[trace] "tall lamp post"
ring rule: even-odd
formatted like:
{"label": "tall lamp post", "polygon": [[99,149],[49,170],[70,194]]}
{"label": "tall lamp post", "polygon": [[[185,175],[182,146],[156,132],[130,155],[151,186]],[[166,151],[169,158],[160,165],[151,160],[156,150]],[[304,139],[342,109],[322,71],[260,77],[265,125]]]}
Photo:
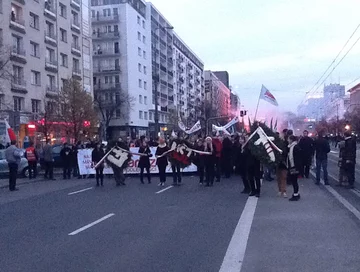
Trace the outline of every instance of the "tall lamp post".
{"label": "tall lamp post", "polygon": [[[155,86],[155,110],[154,114],[155,128],[155,137],[158,136],[159,130],[160,132],[159,125],[159,121],[158,102],[158,86],[160,79],[160,59],[157,71],[153,72],[153,79]],[[167,27],[165,27],[158,26],[153,29],[155,35],[157,30],[161,29],[165,30],[166,29],[173,29],[175,28],[171,26]],[[155,56],[157,59],[156,49],[157,51],[157,46],[159,41],[160,35],[158,35],[158,38],[155,43]]]}

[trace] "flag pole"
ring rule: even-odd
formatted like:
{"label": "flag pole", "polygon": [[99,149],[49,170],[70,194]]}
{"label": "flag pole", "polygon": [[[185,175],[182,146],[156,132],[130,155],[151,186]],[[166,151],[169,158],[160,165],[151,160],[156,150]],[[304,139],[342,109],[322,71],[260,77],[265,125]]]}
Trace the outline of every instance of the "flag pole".
{"label": "flag pole", "polygon": [[262,93],[262,89],[261,89],[258,101],[256,110],[254,118],[254,123],[256,120],[256,119],[258,111],[260,101]]}

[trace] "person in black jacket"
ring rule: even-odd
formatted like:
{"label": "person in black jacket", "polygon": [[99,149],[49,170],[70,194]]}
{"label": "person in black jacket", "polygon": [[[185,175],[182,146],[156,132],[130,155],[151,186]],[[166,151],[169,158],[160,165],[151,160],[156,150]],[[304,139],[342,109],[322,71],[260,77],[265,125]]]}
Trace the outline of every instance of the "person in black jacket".
{"label": "person in black jacket", "polygon": [[144,183],[143,179],[144,169],[146,169],[148,182],[149,184],[151,183],[150,166],[150,157],[152,157],[151,151],[145,139],[142,139],[141,143],[140,141],[139,153],[147,154],[147,156],[140,156],[138,167],[140,168],[140,180],[143,185]]}
{"label": "person in black jacket", "polygon": [[303,164],[300,170],[300,175],[303,177],[309,178],[310,168],[312,162],[312,158],[314,153],[314,141],[308,136],[308,132],[306,129],[303,133],[303,137],[299,140],[298,146],[301,150],[302,158],[302,164]]}
{"label": "person in black jacket", "polygon": [[289,143],[289,150],[287,160],[287,164],[289,171],[289,178],[293,186],[293,190],[294,190],[293,194],[289,201],[298,201],[300,198],[298,180],[298,178],[302,165],[301,157],[302,155],[300,147],[298,145],[296,136],[291,135],[288,139]]}
{"label": "person in black jacket", "polygon": [[315,148],[316,158],[316,184],[318,185],[320,184],[321,168],[322,168],[324,176],[324,181],[325,185],[329,185],[328,180],[327,161],[328,163],[328,154],[330,151],[330,147],[329,143],[323,136],[323,132],[319,132],[318,134],[318,138],[316,139],[314,144]]}
{"label": "person in black jacket", "polygon": [[246,141],[244,137],[237,137],[236,136],[234,145],[234,149],[235,155],[234,153],[234,158],[236,173],[240,175],[243,182],[244,188],[241,193],[245,194],[249,194],[251,190],[247,175],[247,169],[246,165],[247,161],[247,153],[242,151],[242,147]]}
{"label": "person in black jacket", "polygon": [[[204,180],[205,168],[204,162],[205,158],[206,155],[195,153],[193,161],[194,163],[197,167],[197,172],[199,176],[199,184],[202,185]],[[198,139],[195,146],[195,149],[199,151],[204,151],[205,147],[202,139]]]}
{"label": "person in black jacket", "polygon": [[253,196],[260,197],[261,183],[262,173],[260,160],[259,160],[252,154],[251,153],[247,146],[245,146],[244,151],[246,155],[246,161],[247,173],[248,181],[250,185],[251,192],[250,192],[249,196]]}
{"label": "person in black jacket", "polygon": [[71,179],[71,173],[72,161],[73,157],[72,150],[68,145],[67,143],[64,143],[63,149],[60,152],[60,156],[62,161],[63,171],[63,179]]}
{"label": "person in black jacket", "polygon": [[356,155],[356,139],[349,133],[351,132],[345,132],[345,144],[344,149],[342,155],[342,164],[344,168],[345,175],[347,178],[349,184],[347,188],[352,189],[354,188],[355,176]]}
{"label": "person in black jacket", "polygon": [[[105,153],[101,145],[101,143],[97,143],[96,146],[92,152],[92,162],[94,166],[105,156]],[[103,186],[103,180],[104,160],[96,169],[96,186],[99,186],[99,179],[101,182],[101,186]]]}
{"label": "person in black jacket", "polygon": [[158,167],[160,179],[160,184],[159,182],[158,186],[164,186],[166,181],[166,168],[168,164],[168,160],[167,155],[163,155],[168,151],[169,151],[169,147],[167,146],[164,138],[160,138],[159,140],[159,144],[156,150],[156,155],[157,159],[156,163]]}
{"label": "person in black jacket", "polygon": [[224,172],[225,178],[230,178],[232,171],[233,166],[232,162],[233,146],[233,145],[230,139],[226,136],[225,137],[222,143],[222,148],[223,146],[221,153],[222,168]]}
{"label": "person in black jacket", "polygon": [[215,172],[216,152],[216,148],[214,144],[212,143],[212,139],[211,137],[207,137],[205,140],[205,146],[204,150],[205,152],[209,152],[212,154],[210,155],[205,155],[204,160],[205,169],[206,177],[206,187],[213,186],[215,176]]}

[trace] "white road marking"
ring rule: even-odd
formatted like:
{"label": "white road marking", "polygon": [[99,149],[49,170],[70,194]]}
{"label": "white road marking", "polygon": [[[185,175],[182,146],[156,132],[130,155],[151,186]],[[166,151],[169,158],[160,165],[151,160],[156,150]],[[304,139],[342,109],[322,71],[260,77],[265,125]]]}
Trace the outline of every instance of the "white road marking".
{"label": "white road marking", "polygon": [[68,195],[72,195],[80,193],[86,191],[93,189],[93,187],[88,187],[90,188],[87,188],[77,191],[69,193]]}
{"label": "white road marking", "polygon": [[97,224],[115,215],[114,213],[111,213],[107,215],[87,225],[72,232],[67,235],[71,236],[75,235]]}
{"label": "white road marking", "polygon": [[169,186],[165,188],[155,193],[157,194],[161,193],[172,188],[174,186]]}
{"label": "white road marking", "polygon": [[[341,203],[351,212],[360,220],[360,211],[358,210],[343,197],[335,190],[330,186],[324,186],[337,200]],[[330,175],[328,176],[338,181],[336,178]],[[314,174],[316,173],[312,172],[311,171],[312,175],[316,175]],[[323,180],[320,181],[323,183]]]}
{"label": "white road marking", "polygon": [[219,272],[240,272],[242,267],[248,240],[257,205],[258,198],[254,197],[249,197],[236,227],[232,237]]}
{"label": "white road marking", "polygon": [[[360,191],[357,189],[350,189],[351,193],[352,192],[359,197],[360,197]],[[338,182],[340,181],[334,176],[330,174],[328,174],[328,176]]]}
{"label": "white road marking", "polygon": [[331,150],[330,152],[336,154],[340,154],[338,153],[340,152],[336,151]]}

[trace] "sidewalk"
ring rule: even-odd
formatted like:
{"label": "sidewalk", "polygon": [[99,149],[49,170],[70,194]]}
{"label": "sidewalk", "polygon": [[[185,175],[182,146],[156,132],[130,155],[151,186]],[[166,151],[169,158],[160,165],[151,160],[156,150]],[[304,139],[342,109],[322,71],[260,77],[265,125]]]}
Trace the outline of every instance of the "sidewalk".
{"label": "sidewalk", "polygon": [[[360,221],[351,213],[334,197],[330,194],[324,186],[316,186],[312,180],[299,180],[301,200],[297,202],[290,202],[286,199],[277,197],[277,184],[273,182],[263,182],[262,194],[258,202],[247,246],[242,272],[251,271],[281,272],[296,271],[331,271],[342,272],[359,271],[360,263],[360,248],[359,244],[360,238]],[[292,186],[288,186],[288,195],[292,194]]]}

